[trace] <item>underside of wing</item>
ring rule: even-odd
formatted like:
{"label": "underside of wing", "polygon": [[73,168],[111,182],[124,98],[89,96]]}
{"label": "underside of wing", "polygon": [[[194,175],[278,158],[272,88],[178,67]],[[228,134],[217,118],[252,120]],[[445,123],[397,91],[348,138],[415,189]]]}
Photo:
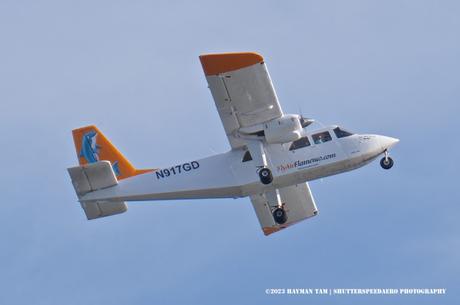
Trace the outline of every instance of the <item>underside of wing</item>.
{"label": "underside of wing", "polygon": [[200,58],[209,86],[226,133],[232,148],[241,147],[246,143],[239,139],[237,133],[238,129],[252,126],[269,121],[273,119],[281,117],[283,113],[280,106],[267,69],[262,56],[256,53],[245,52],[243,53],[230,53],[201,55]]}
{"label": "underside of wing", "polygon": [[275,222],[272,212],[278,207],[270,201],[270,196],[265,193],[250,196],[251,200],[262,229],[265,235],[269,235],[303,220],[311,217],[317,215],[318,211],[313,197],[310,190],[308,183],[303,183],[278,189],[278,193],[287,215],[287,221],[282,224],[278,224]]}

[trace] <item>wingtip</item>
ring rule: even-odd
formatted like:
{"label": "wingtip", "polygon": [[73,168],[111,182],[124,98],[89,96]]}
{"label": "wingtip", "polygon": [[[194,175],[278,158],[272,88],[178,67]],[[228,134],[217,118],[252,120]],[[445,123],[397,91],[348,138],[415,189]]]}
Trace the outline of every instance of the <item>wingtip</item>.
{"label": "wingtip", "polygon": [[199,56],[202,66],[206,76],[218,74],[241,69],[255,64],[264,62],[263,56],[258,53],[254,52],[235,52],[233,53],[225,53],[203,54]]}
{"label": "wingtip", "polygon": [[282,229],[284,228],[282,227],[265,227],[262,229],[265,236],[267,236],[277,232],[281,230]]}

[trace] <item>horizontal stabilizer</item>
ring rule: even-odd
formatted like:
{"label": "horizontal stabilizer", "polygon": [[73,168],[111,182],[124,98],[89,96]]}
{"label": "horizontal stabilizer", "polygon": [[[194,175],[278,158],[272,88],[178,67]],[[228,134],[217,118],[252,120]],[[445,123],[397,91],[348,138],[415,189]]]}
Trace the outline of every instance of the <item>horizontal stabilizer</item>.
{"label": "horizontal stabilizer", "polygon": [[127,206],[125,202],[121,201],[87,201],[85,202],[81,202],[81,205],[84,210],[88,220],[90,220],[103,217],[110,216],[126,212],[127,210]]}
{"label": "horizontal stabilizer", "polygon": [[[119,184],[110,161],[98,161],[96,162],[74,167],[68,169],[69,174],[78,197],[79,198],[90,192],[114,186]],[[81,205],[84,210],[88,220],[122,213],[127,211],[127,205],[122,201],[82,201]]]}

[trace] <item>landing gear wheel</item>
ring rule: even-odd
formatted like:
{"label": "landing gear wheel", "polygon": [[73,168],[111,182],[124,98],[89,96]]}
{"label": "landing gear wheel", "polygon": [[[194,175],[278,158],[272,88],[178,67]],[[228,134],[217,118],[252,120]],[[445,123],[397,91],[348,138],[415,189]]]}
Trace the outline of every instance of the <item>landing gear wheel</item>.
{"label": "landing gear wheel", "polygon": [[273,181],[273,177],[270,169],[266,168],[261,168],[259,172],[260,181],[264,184],[269,184]]}
{"label": "landing gear wheel", "polygon": [[287,220],[287,216],[286,211],[282,208],[276,208],[273,212],[273,217],[276,223],[279,224],[284,224]]}
{"label": "landing gear wheel", "polygon": [[380,162],[380,164],[383,169],[387,169],[387,170],[391,168],[394,164],[394,162],[391,158],[387,156],[387,157],[382,158]]}

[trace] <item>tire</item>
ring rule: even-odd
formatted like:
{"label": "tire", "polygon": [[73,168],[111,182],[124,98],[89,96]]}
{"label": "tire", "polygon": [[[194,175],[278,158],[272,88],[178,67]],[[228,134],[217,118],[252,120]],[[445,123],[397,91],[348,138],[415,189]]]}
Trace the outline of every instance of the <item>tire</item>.
{"label": "tire", "polygon": [[394,166],[394,160],[393,162],[392,158],[388,157],[387,160],[384,158],[381,159],[380,164],[382,168],[387,170],[391,168],[392,168],[393,164]]}
{"label": "tire", "polygon": [[261,168],[259,172],[260,181],[264,184],[269,184],[273,181],[273,177],[270,169],[266,168]]}
{"label": "tire", "polygon": [[276,208],[273,212],[273,217],[276,223],[278,224],[282,224],[286,223],[287,219],[287,215],[286,211],[282,208]]}

